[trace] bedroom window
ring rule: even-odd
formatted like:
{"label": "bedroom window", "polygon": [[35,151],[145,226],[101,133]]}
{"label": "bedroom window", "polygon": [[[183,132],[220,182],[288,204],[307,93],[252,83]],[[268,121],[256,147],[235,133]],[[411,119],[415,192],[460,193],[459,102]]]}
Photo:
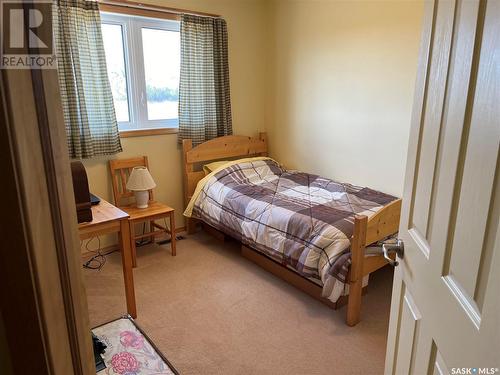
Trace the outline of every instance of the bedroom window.
{"label": "bedroom window", "polygon": [[163,128],[178,128],[178,107],[180,64],[180,40],[179,29],[180,25],[179,21],[101,12],[102,31],[108,72],[118,124],[120,131],[124,131]]}

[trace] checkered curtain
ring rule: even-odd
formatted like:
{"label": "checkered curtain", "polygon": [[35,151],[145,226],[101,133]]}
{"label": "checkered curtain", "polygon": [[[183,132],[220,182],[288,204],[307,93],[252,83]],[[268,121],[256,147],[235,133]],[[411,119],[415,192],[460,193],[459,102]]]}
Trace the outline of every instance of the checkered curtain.
{"label": "checkered curtain", "polygon": [[60,89],[66,127],[67,139],[70,157],[75,158],[89,158],[94,156],[115,154],[122,151],[111,90],[108,78],[101,28],[101,22],[97,1],[79,0],[54,0],[53,24]]}
{"label": "checkered curtain", "polygon": [[181,57],[179,103],[179,140],[192,138],[193,146],[216,137],[232,134],[232,124],[229,79],[227,31],[225,19],[190,15],[182,15],[181,24]]}

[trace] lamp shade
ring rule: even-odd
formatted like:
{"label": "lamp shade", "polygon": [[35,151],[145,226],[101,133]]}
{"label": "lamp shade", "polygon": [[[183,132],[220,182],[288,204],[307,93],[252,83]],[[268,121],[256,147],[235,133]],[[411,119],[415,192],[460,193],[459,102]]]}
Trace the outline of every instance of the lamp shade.
{"label": "lamp shade", "polygon": [[156,185],[151,175],[146,167],[142,166],[138,167],[134,167],[130,175],[126,186],[128,190],[135,191],[143,191],[152,189],[156,187]]}

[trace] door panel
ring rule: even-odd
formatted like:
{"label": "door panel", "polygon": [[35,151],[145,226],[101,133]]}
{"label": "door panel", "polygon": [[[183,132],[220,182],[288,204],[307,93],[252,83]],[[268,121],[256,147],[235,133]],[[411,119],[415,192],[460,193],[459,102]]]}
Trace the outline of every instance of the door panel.
{"label": "door panel", "polygon": [[430,363],[433,364],[433,369],[432,374],[437,375],[446,375],[450,374],[448,367],[445,363],[443,359],[434,342],[433,343],[432,350],[432,355],[433,361]]}
{"label": "door panel", "polygon": [[414,361],[414,348],[418,341],[418,332],[421,315],[410,293],[406,290],[404,294],[400,320],[401,330],[399,336],[399,340],[396,359],[396,372],[402,374],[406,374],[410,373],[410,370]]}
{"label": "door panel", "polygon": [[448,64],[450,53],[455,5],[453,1],[446,1],[437,3],[434,28],[432,34],[433,43],[431,52],[429,69],[429,78],[423,110],[423,123],[421,129],[421,139],[418,143],[417,154],[416,174],[414,178],[416,186],[413,198],[413,208],[411,218],[413,228],[421,238],[428,241],[428,224],[430,205],[432,194],[432,184],[429,184],[435,174],[437,149],[442,126],[443,104],[446,88],[446,78],[448,74]]}
{"label": "door panel", "polygon": [[497,374],[500,366],[500,286],[498,272],[492,271],[500,269],[499,198],[498,172],[500,132],[500,1],[443,0],[426,3],[426,7],[408,155],[400,234],[405,243],[405,256],[395,273],[385,374],[448,374],[459,368],[476,368],[477,374],[485,367]]}

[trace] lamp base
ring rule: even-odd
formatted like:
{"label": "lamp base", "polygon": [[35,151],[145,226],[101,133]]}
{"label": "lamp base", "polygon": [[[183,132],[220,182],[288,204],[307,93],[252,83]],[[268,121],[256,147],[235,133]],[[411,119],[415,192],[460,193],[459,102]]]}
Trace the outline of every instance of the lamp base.
{"label": "lamp base", "polygon": [[148,207],[149,195],[149,191],[145,190],[146,191],[134,191],[135,198],[136,202],[136,207],[139,208],[146,208]]}

